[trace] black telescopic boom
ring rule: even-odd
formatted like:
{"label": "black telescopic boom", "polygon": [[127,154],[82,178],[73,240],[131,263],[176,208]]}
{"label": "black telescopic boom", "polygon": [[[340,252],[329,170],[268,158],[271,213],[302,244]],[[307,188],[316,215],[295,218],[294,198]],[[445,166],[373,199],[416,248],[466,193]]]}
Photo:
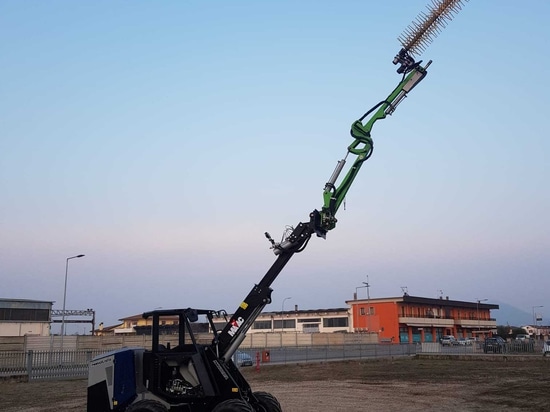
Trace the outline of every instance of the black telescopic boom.
{"label": "black telescopic boom", "polygon": [[288,238],[285,248],[281,248],[275,261],[258,284],[256,284],[231,317],[229,321],[217,337],[214,343],[214,348],[217,352],[219,357],[226,361],[230,358],[237,349],[245,337],[246,333],[266,305],[271,303],[271,294],[273,289],[269,288],[294,254],[301,251],[311,236],[315,231],[314,225],[311,221],[309,224],[300,223]]}

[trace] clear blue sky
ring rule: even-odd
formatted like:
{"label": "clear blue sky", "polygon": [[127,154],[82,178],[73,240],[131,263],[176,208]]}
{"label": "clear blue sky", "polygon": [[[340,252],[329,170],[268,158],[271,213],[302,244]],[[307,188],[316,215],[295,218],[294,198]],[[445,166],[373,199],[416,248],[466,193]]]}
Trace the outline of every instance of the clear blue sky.
{"label": "clear blue sky", "polygon": [[[0,297],[51,300],[61,309],[66,257],[84,253],[86,258],[70,260],[67,305],[69,309],[95,308],[98,322],[114,324],[118,319],[158,307],[196,307],[234,310],[274,260],[263,231],[279,239],[285,227],[308,219],[309,212],[322,206],[322,188],[350,144],[349,125],[392,91],[400,78],[391,62],[400,47],[397,37],[426,5],[426,0],[377,2],[365,1],[189,1],[143,2],[5,1],[0,2],[0,279]],[[335,230],[324,240],[313,238],[305,252],[294,258],[273,285],[273,304],[266,309],[279,311],[286,296],[285,309],[342,307],[369,275],[371,297],[400,296],[404,286],[413,295],[475,301],[506,302],[530,314],[533,306],[545,305],[550,288],[549,145],[547,118],[550,114],[548,1],[470,1],[420,58],[434,61],[426,78],[390,118],[377,123],[373,131],[375,150],[351,189]]]}

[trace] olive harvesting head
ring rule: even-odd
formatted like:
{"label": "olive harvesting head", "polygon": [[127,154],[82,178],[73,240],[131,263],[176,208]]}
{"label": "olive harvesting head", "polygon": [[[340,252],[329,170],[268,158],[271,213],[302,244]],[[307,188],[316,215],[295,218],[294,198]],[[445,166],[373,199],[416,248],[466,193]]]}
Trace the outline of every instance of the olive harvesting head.
{"label": "olive harvesting head", "polygon": [[404,50],[411,55],[420,55],[454,17],[460,11],[467,0],[432,0],[432,4],[427,6],[428,11],[420,13],[398,38]]}

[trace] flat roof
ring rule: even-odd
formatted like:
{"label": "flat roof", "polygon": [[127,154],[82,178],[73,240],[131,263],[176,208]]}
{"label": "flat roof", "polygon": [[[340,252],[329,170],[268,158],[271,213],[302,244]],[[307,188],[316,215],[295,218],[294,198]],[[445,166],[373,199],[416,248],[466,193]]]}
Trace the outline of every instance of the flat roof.
{"label": "flat roof", "polygon": [[381,302],[388,302],[420,304],[437,306],[454,307],[461,307],[473,309],[493,309],[498,310],[500,305],[494,304],[490,304],[474,301],[473,302],[469,301],[451,300],[447,298],[430,298],[406,295],[400,297],[378,298],[350,300],[345,303],[351,304],[355,302],[370,302],[374,303]]}

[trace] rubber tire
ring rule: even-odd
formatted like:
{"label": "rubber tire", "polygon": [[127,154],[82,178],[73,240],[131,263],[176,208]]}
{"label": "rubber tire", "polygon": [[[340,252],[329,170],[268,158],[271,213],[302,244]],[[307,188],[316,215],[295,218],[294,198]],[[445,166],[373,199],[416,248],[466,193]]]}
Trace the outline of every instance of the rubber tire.
{"label": "rubber tire", "polygon": [[254,397],[258,399],[260,406],[264,408],[266,412],[282,412],[281,406],[278,400],[271,394],[267,392],[258,391],[253,393]]}
{"label": "rubber tire", "polygon": [[154,400],[142,400],[132,404],[127,408],[125,412],[168,412],[165,406],[159,402]]}
{"label": "rubber tire", "polygon": [[253,406],[241,399],[230,399],[219,403],[215,407],[211,412],[255,412]]}

